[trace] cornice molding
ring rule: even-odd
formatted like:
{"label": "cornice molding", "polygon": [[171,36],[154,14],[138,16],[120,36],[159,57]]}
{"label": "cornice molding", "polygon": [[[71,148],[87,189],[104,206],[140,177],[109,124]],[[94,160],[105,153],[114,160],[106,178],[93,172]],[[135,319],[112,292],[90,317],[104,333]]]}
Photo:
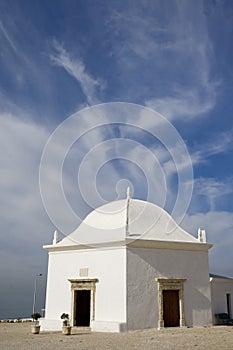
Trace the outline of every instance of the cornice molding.
{"label": "cornice molding", "polygon": [[140,248],[163,249],[181,250],[192,251],[208,251],[213,245],[211,244],[195,242],[190,242],[168,241],[148,240],[127,238],[121,241],[100,243],[95,243],[88,245],[77,244],[64,246],[56,245],[45,245],[42,247],[50,252],[58,252],[78,250],[83,250],[104,249],[111,249],[123,247],[134,248]]}

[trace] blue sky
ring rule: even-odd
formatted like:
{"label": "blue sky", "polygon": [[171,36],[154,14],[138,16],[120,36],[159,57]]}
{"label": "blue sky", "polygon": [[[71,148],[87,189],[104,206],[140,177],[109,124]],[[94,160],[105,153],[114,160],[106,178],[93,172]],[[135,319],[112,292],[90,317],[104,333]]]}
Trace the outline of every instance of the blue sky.
{"label": "blue sky", "polygon": [[[70,115],[88,106],[111,102],[129,102],[153,108],[173,124],[185,142],[193,163],[194,187],[191,203],[181,224],[186,229],[196,236],[198,227],[206,228],[208,241],[215,244],[210,254],[210,272],[233,276],[233,186],[232,182],[233,116],[233,72],[232,68],[233,56],[232,40],[233,34],[233,5],[231,1],[88,1],[36,1],[22,0],[18,1],[2,0],[0,4],[0,114],[1,174],[0,181],[1,199],[0,222],[0,274],[1,278],[0,303],[0,318],[31,315],[34,277],[36,273],[47,273],[47,255],[41,246],[52,241],[53,232],[56,227],[44,209],[39,190],[39,169],[42,152],[51,133]],[[77,184],[77,175],[80,162],[90,149],[104,141],[118,137],[134,140],[150,150],[154,149],[161,168],[167,178],[168,193],[165,209],[170,212],[176,196],[177,181],[175,176],[169,177],[170,164],[163,146],[145,131],[140,131],[121,125],[114,125],[91,131],[72,147],[64,164],[64,187],[73,209],[83,218],[95,206],[101,205],[97,201],[91,206],[82,199]],[[96,183],[101,196],[107,201],[124,196],[125,182],[120,179],[127,179],[133,185],[135,198],[146,198],[147,178],[137,165],[136,156],[141,155],[145,162],[143,170],[152,178],[155,170],[141,149],[126,146],[123,153],[133,161],[116,159],[105,164],[103,160],[116,157],[119,144],[112,140],[111,149],[103,143],[101,151],[102,166],[97,174]],[[67,234],[78,224],[61,215],[61,208],[51,192],[58,215],[62,217],[64,230]],[[45,276],[38,280],[38,311],[44,306],[44,291],[46,280]],[[160,178],[156,176],[153,203],[162,204],[162,195],[159,191]],[[98,157],[94,157],[88,169],[90,177],[98,163]]]}

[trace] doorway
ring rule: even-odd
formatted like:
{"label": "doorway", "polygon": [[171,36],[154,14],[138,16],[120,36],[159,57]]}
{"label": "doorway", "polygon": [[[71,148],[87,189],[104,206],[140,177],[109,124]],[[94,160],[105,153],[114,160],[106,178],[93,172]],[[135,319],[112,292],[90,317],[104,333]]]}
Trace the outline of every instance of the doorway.
{"label": "doorway", "polygon": [[74,326],[85,327],[89,327],[90,325],[90,318],[91,298],[91,290],[76,290],[74,296],[74,301],[75,305],[74,310]]}
{"label": "doorway", "polygon": [[163,311],[164,323],[164,327],[175,327],[179,326],[180,322],[179,301],[179,290],[163,290]]}
{"label": "doorway", "polygon": [[228,293],[226,295],[227,306],[227,310],[228,318],[231,318],[231,295],[232,294]]}

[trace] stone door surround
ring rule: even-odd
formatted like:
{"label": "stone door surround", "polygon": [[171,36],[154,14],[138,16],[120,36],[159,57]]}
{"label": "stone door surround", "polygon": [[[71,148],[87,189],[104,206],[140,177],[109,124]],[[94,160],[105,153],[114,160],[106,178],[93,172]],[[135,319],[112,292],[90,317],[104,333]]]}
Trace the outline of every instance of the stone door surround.
{"label": "stone door surround", "polygon": [[70,284],[71,282],[72,300],[71,323],[73,327],[74,324],[75,304],[75,291],[84,290],[90,290],[91,295],[90,306],[90,321],[93,321],[95,317],[95,303],[96,283],[100,282],[97,280],[99,279],[88,278],[81,278],[77,279],[69,279]]}
{"label": "stone door surround", "polygon": [[185,326],[184,309],[184,283],[187,279],[176,279],[178,278],[172,279],[161,278],[157,278],[155,279],[158,284],[158,298],[159,316],[158,327],[159,329],[164,327],[163,306],[163,290],[178,290],[179,292],[179,305],[180,323],[180,327],[181,327]]}

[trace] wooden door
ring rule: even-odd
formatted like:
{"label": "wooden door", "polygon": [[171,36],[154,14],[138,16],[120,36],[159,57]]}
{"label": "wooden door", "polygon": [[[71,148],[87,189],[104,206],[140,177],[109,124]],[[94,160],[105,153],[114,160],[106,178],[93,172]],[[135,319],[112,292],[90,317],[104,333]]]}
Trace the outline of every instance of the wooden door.
{"label": "wooden door", "polygon": [[175,327],[179,326],[180,315],[179,314],[179,290],[164,290],[163,293],[163,311],[164,323],[164,327]]}
{"label": "wooden door", "polygon": [[90,325],[90,290],[80,290],[75,292],[75,310],[74,325],[76,326],[89,327]]}

